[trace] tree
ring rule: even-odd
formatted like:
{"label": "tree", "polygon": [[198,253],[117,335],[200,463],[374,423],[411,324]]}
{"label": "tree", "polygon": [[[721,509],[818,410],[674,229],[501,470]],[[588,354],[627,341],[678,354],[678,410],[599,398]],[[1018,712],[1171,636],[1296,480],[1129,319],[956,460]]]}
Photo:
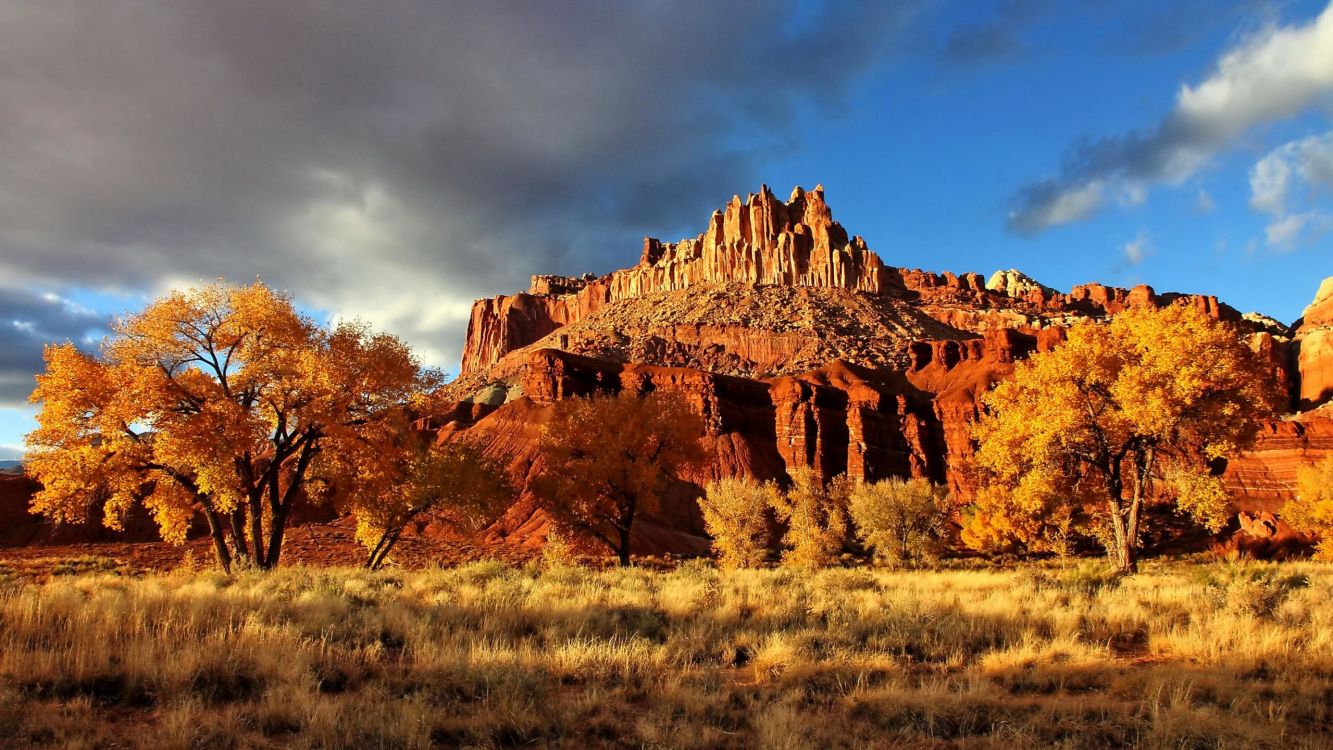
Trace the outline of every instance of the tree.
{"label": "tree", "polygon": [[481,448],[461,437],[443,442],[434,442],[432,433],[418,434],[410,432],[400,437],[407,445],[391,452],[392,462],[348,453],[324,454],[330,460],[317,464],[311,477],[344,503],[357,521],[356,537],[369,550],[365,566],[376,570],[383,565],[407,526],[430,512],[434,521],[472,532],[496,520],[516,497],[502,464],[485,456]]}
{"label": "tree", "polygon": [[1317,464],[1303,467],[1298,473],[1296,495],[1283,506],[1282,518],[1295,529],[1317,535],[1320,539],[1316,554],[1319,559],[1333,560],[1333,455],[1329,455]]}
{"label": "tree", "polygon": [[1209,461],[1235,454],[1253,443],[1259,420],[1274,413],[1280,400],[1273,377],[1232,328],[1185,304],[1158,309],[1132,309],[1103,324],[1086,321],[1071,328],[1067,340],[1051,352],[1035,355],[1016,366],[1014,376],[985,397],[986,412],[973,431],[979,446],[975,458],[984,480],[996,485],[973,512],[971,537],[1007,537],[1025,543],[1049,530],[1041,518],[1060,519],[1085,515],[1104,527],[1108,553],[1123,571],[1136,571],[1143,504],[1154,490],[1214,530],[1225,521],[1226,503],[1220,480],[1207,469]]}
{"label": "tree", "polygon": [[721,567],[734,569],[757,566],[762,562],[767,550],[768,525],[766,512],[773,503],[779,491],[775,484],[768,482],[762,483],[750,478],[727,477],[709,483],[699,501],[706,530],[713,541],[712,546]]}
{"label": "tree", "polygon": [[894,566],[914,564],[937,556],[937,546],[947,524],[950,498],[946,489],[921,478],[906,479],[889,478],[878,482],[858,484],[850,494],[848,509],[859,537],[866,546],[873,548],[876,557]]}
{"label": "tree", "polygon": [[825,484],[811,468],[801,467],[789,471],[793,484],[787,492],[774,494],[773,507],[779,520],[788,526],[782,541],[786,548],[782,555],[782,564],[791,567],[811,569],[826,567],[835,563],[846,541],[848,530],[847,503],[852,484],[844,474]]}
{"label": "tree", "polygon": [[699,440],[704,431],[703,420],[676,396],[655,392],[642,396],[623,390],[618,396],[602,395],[557,401],[540,438],[538,474],[531,487],[539,503],[559,523],[589,535],[615,552],[622,567],[630,564],[632,525],[641,513],[655,511],[679,470],[704,459]]}
{"label": "tree", "polygon": [[407,428],[412,400],[435,381],[399,339],[370,332],[360,323],[344,323],[327,331],[296,311],[289,298],[257,282],[249,286],[212,285],[168,294],[139,313],[116,321],[98,356],[83,353],[68,343],[46,348],[46,369],[30,399],[41,406],[38,429],[27,436],[29,469],[44,487],[33,499],[33,508],[58,522],[85,520],[89,497],[105,496],[105,523],[115,528],[129,507],[141,502],[153,515],[165,540],[181,543],[197,513],[206,519],[220,566],[230,572],[233,557],[265,569],[277,566],[292,505],[304,492],[311,468],[321,454],[357,454],[387,461],[395,446],[394,437]]}

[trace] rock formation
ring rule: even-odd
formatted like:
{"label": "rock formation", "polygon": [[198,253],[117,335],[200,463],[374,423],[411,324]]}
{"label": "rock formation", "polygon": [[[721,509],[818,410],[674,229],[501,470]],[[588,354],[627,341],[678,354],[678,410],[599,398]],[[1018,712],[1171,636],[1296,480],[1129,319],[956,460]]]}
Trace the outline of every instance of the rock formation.
{"label": "rock formation", "polygon": [[[1164,305],[1183,299],[1218,318],[1240,321],[1241,315],[1212,296],[1161,294],[1146,285],[1127,290],[1096,284],[1077,286],[1064,295],[1015,270],[996,272],[988,282],[978,273],[938,273],[886,266],[860,237],[852,236],[832,217],[821,185],[808,193],[797,187],[785,203],[764,186],[744,201],[738,196],[711,217],[706,230],[696,237],[669,244],[647,236],[637,265],[599,277],[533,276],[528,292],[479,300],[472,308],[461,366],[461,382],[471,385],[497,376],[487,371],[514,351],[535,345],[581,352],[589,330],[602,334],[619,328],[602,313],[611,309],[618,318],[653,310],[652,326],[641,313],[634,334],[620,337],[625,344],[670,350],[719,347],[737,356],[735,369],[709,362],[705,368],[734,374],[793,373],[844,355],[834,352],[816,362],[795,355],[807,338],[837,335],[852,349],[886,337],[877,330],[849,330],[869,320],[889,322],[892,353],[849,360],[870,367],[899,366],[906,343],[912,339],[969,338],[998,328],[1032,332],[1083,317],[1113,314],[1136,305]],[[833,325],[782,315],[802,289],[806,295],[794,303]],[[728,314],[729,308],[749,307],[750,318]],[[649,360],[661,364],[685,364],[685,357],[673,362]],[[614,359],[637,360],[622,351]],[[757,358],[746,354],[765,349]]]}
{"label": "rock formation", "polygon": [[1333,276],[1322,280],[1314,301],[1304,311],[1303,318],[1294,325],[1294,338],[1298,353],[1299,387],[1298,397],[1303,408],[1312,408],[1333,399]]}
{"label": "rock formation", "polygon": [[[679,391],[706,417],[715,460],[691,479],[698,485],[715,476],[739,473],[774,479],[796,466],[810,466],[826,477],[842,473],[871,480],[894,475],[928,477],[966,495],[973,488],[962,467],[972,448],[968,430],[980,412],[979,397],[1023,356],[1058,345],[1066,327],[1086,318],[1103,318],[1133,307],[1188,303],[1249,333],[1251,345],[1273,363],[1272,373],[1306,406],[1328,396],[1319,388],[1333,388],[1333,359],[1325,351],[1333,321],[1333,285],[1329,283],[1295,335],[1271,317],[1242,315],[1213,296],[1160,293],[1144,285],[1129,290],[1090,283],[1061,294],[1012,268],[989,277],[892,267],[833,220],[821,189],[797,191],[784,203],[765,188],[714,213],[702,235],[671,244],[646,237],[637,265],[600,277],[534,277],[529,292],[478,301],[473,308],[461,375],[444,393],[457,402],[437,418],[445,434],[473,429],[495,453],[509,456],[519,476],[531,468],[532,430],[552,400],[596,391]],[[1333,420],[1311,415],[1268,425],[1258,449],[1230,463],[1225,474],[1242,510],[1272,512],[1288,496],[1296,467],[1333,447]],[[679,506],[667,508],[654,529],[659,543],[674,529],[696,544],[699,530],[689,489],[682,489]],[[517,506],[496,532],[524,537],[544,527],[528,502]]]}

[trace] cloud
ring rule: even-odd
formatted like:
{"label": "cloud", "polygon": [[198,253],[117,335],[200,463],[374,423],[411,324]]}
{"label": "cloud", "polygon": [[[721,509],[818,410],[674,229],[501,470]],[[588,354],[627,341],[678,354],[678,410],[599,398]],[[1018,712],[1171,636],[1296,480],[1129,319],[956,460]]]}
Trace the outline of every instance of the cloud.
{"label": "cloud", "polygon": [[981,64],[1010,60],[1023,56],[1027,49],[1022,37],[1023,32],[1048,13],[1050,4],[1047,0],[1006,0],[998,4],[993,18],[980,23],[953,27],[945,41],[943,53],[946,61],[964,65]]}
{"label": "cloud", "polygon": [[[632,259],[643,230],[691,232],[731,192],[757,187],[758,162],[794,142],[798,111],[836,112],[847,85],[889,55],[912,5],[846,2],[814,6],[800,0],[658,3],[401,2],[388,9],[376,2],[150,0],[46,1],[0,4],[0,233],[8,283],[16,287],[109,293],[151,293],[203,279],[263,280],[294,293],[301,304],[339,316],[358,316],[406,338],[435,365],[455,366],[472,298],[523,287],[530,273],[604,271]],[[30,378],[30,357],[6,361],[4,378]]]}
{"label": "cloud", "polygon": [[[1195,86],[1183,85],[1177,94],[1174,109],[1150,129],[1106,138],[1079,142],[1068,150],[1060,176],[1036,182],[1016,192],[1008,222],[1010,230],[1027,235],[1092,216],[1104,204],[1107,191],[1144,190],[1157,183],[1179,184],[1253,128],[1292,117],[1333,96],[1333,3],[1308,24],[1264,27],[1221,55],[1210,75]],[[1052,207],[1072,201],[1088,210],[1072,212]]]}
{"label": "cloud", "polygon": [[1201,213],[1213,213],[1216,209],[1216,204],[1210,193],[1201,188],[1197,193],[1196,202],[1196,208]]}
{"label": "cloud", "polygon": [[104,317],[78,304],[52,293],[41,294],[19,289],[0,287],[0,408],[14,407],[25,403],[34,386],[33,376],[42,369],[42,352],[46,343],[69,341],[85,346],[91,345],[104,334],[107,321]]}
{"label": "cloud", "polygon": [[1233,24],[1247,13],[1265,10],[1266,0],[1235,0],[1231,2],[1220,0],[1175,0],[1171,2],[1157,2],[1143,5],[1141,13],[1125,13],[1126,5],[1122,2],[1106,3],[1097,8],[1105,13],[1102,23],[1120,27],[1112,39],[1112,48],[1135,55],[1161,55],[1177,53],[1197,43],[1219,26]]}
{"label": "cloud", "polygon": [[[1333,228],[1333,216],[1310,207],[1322,190],[1333,189],[1333,130],[1321,135],[1314,135],[1287,143],[1271,151],[1253,166],[1250,174],[1251,208],[1270,216],[1270,222],[1266,228],[1266,240],[1270,247],[1288,248],[1313,239]],[[1301,203],[1307,210],[1292,210],[1292,204]]]}
{"label": "cloud", "polygon": [[1126,243],[1123,248],[1124,254],[1127,261],[1130,265],[1136,265],[1142,262],[1151,249],[1150,240],[1145,230],[1140,230],[1134,239]]}

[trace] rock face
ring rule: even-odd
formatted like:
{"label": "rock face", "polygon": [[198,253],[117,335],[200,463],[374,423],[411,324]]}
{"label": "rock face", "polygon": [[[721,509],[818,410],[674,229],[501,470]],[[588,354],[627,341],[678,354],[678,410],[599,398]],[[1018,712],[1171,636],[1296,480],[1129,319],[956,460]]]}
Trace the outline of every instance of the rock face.
{"label": "rock face", "polygon": [[[479,301],[474,306],[461,377],[445,390],[458,403],[437,419],[445,436],[467,429],[495,454],[507,456],[520,478],[531,468],[534,429],[553,400],[600,391],[679,391],[706,419],[714,460],[680,489],[678,500],[650,522],[650,548],[672,548],[673,529],[683,550],[699,544],[701,531],[692,499],[706,480],[736,473],[778,479],[794,467],[809,466],[825,477],[843,473],[872,480],[890,476],[925,476],[966,496],[973,488],[963,468],[972,449],[969,434],[985,390],[1010,373],[1016,360],[1059,344],[1069,324],[1109,316],[1134,307],[1188,304],[1248,331],[1252,347],[1273,363],[1273,377],[1304,398],[1303,380],[1325,371],[1298,354],[1286,327],[1262,316],[1245,317],[1213,296],[1158,293],[1148,286],[1125,289],[1087,283],[1062,294],[1013,269],[992,275],[937,273],[890,266],[833,220],[821,189],[797,191],[784,203],[765,188],[714,213],[702,235],[670,244],[646,237],[638,265],[600,277],[534,277],[529,292]],[[1333,422],[1311,414],[1303,420],[1271,423],[1256,451],[1233,461],[1225,474],[1241,509],[1272,512],[1286,499],[1298,465],[1333,447]],[[546,528],[529,499],[514,508],[496,532],[526,538]],[[1317,302],[1297,338],[1316,343],[1332,316]]]}
{"label": "rock face", "polygon": [[[967,338],[1002,328],[1031,333],[1083,317],[1113,314],[1137,305],[1158,306],[1184,300],[1216,317],[1240,322],[1241,315],[1212,296],[1160,294],[1147,285],[1128,290],[1096,284],[1077,286],[1064,295],[1015,270],[996,272],[988,282],[977,273],[938,273],[886,266],[860,237],[850,235],[832,216],[821,185],[808,192],[797,187],[785,203],[766,186],[742,201],[738,195],[724,208],[713,213],[703,234],[671,244],[645,237],[638,265],[599,277],[533,276],[528,292],[479,300],[472,308],[461,366],[461,381],[470,385],[498,376],[488,371],[512,352],[529,347],[551,347],[580,352],[590,330],[601,336],[615,331],[626,349],[670,350],[718,347],[737,356],[737,367],[729,369],[714,361],[704,367],[733,374],[796,373],[812,365],[808,359],[790,355],[801,348],[800,337],[840,336],[844,340],[884,340],[880,332],[817,325],[819,321],[780,317],[793,290],[806,290],[804,300],[854,327],[867,320],[898,316],[901,330],[890,332],[895,356],[843,357],[869,367],[901,366],[901,353],[911,339]],[[609,317],[627,317],[626,304],[637,301],[641,310],[661,305],[685,309],[659,311],[649,326],[641,314],[633,332],[621,331]],[[692,296],[704,309],[688,309],[684,293],[724,288],[744,292],[709,301]],[[661,364],[686,364],[689,357],[646,360]],[[728,313],[735,306],[752,308],[748,319]],[[617,353],[615,359],[640,361],[633,354]],[[845,355],[833,352],[814,365]]]}
{"label": "rock face", "polygon": [[1303,317],[1295,326],[1295,340],[1298,353],[1300,407],[1306,408],[1316,407],[1333,399],[1333,276],[1323,280],[1318,290],[1314,302],[1305,309]]}

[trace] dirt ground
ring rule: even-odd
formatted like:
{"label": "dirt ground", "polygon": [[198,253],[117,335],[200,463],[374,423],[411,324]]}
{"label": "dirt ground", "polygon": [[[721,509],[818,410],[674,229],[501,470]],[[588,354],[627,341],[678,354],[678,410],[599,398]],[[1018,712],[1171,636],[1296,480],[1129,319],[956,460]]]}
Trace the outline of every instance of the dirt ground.
{"label": "dirt ground", "polygon": [[[0,547],[0,575],[15,575],[27,578],[43,578],[53,575],[101,571],[136,573],[168,571],[183,567],[208,568],[216,565],[211,539],[199,537],[179,546],[164,542],[101,542]],[[409,568],[456,565],[483,559],[495,559],[520,563],[534,554],[531,550],[508,544],[481,541],[474,538],[425,535],[405,535],[396,546],[391,562]],[[345,521],[325,524],[307,524],[289,529],[284,540],[281,565],[336,566],[355,566],[365,563],[366,551],[356,540],[354,526]]]}

